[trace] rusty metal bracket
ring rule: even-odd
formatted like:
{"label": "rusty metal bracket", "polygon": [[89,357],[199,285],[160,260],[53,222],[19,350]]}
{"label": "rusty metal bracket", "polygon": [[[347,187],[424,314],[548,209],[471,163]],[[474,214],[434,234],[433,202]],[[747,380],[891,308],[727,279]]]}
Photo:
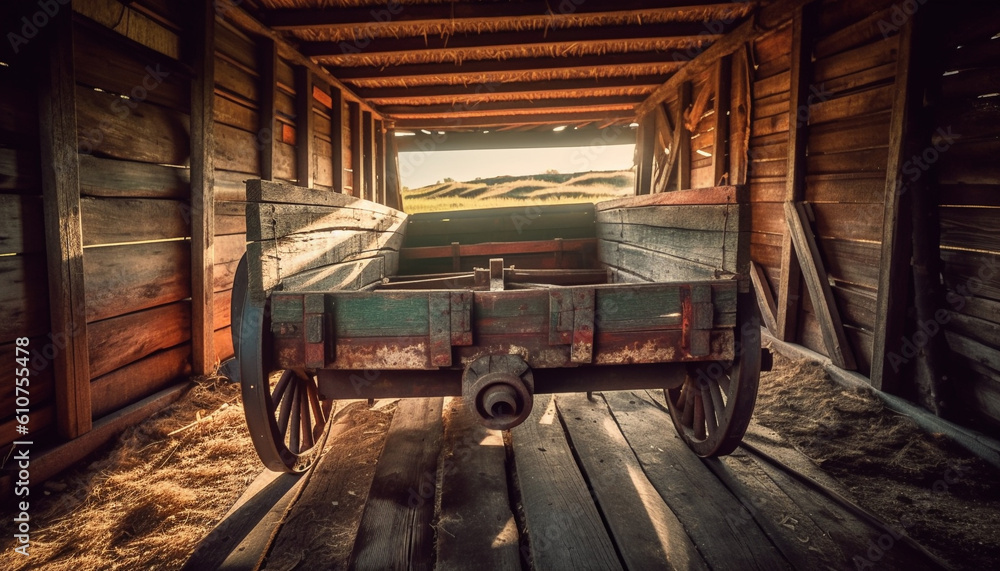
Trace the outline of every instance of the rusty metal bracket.
{"label": "rusty metal bracket", "polygon": [[439,367],[450,367],[452,363],[452,346],[472,346],[472,292],[451,292],[443,291],[428,293],[429,349],[431,365]]}
{"label": "rusty metal bracket", "polygon": [[682,285],[680,292],[682,311],[682,346],[689,356],[697,357],[709,355],[711,351],[710,336],[714,321],[714,306],[712,302],[712,291],[711,286],[704,284]]}
{"label": "rusty metal bracket", "polygon": [[549,345],[571,345],[570,360],[575,363],[588,363],[592,362],[595,327],[595,290],[586,288],[552,288],[549,292],[550,308]]}

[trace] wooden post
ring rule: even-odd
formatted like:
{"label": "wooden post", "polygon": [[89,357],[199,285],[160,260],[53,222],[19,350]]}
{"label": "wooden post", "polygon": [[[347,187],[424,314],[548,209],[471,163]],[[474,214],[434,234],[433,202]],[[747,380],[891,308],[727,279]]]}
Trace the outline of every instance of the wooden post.
{"label": "wooden post", "polygon": [[349,104],[349,116],[352,158],[351,164],[353,176],[352,191],[352,195],[359,198],[363,198],[366,190],[364,185],[363,136],[363,126],[361,110],[359,103],[352,100]]}
{"label": "wooden post", "polygon": [[375,168],[374,125],[372,114],[368,111],[363,111],[362,129],[363,137],[362,147],[363,165],[364,191],[363,198],[372,201],[376,201],[375,177],[374,172]]}
{"label": "wooden post", "polygon": [[674,152],[678,153],[676,162],[678,190],[690,189],[691,183],[691,134],[686,125],[685,114],[692,103],[692,86],[690,81],[683,81],[678,87],[678,95],[679,109],[677,125],[679,136],[677,148]]}
{"label": "wooden post", "polygon": [[387,200],[386,205],[398,210],[402,210],[402,204],[400,192],[400,186],[398,160],[398,152],[395,137],[395,131],[391,126],[386,135],[387,161],[386,188],[387,186]]}
{"label": "wooden post", "polygon": [[385,141],[385,134],[382,120],[377,120],[374,125],[375,133],[375,176],[377,193],[376,202],[382,204],[386,204],[385,168],[386,164],[385,157],[385,152],[386,148]]}
{"label": "wooden post", "polygon": [[334,192],[344,193],[343,131],[345,127],[343,109],[343,98],[342,91],[335,86],[331,86],[330,90],[331,102],[331,143],[332,149],[331,156],[332,184]]}
{"label": "wooden post", "polygon": [[731,56],[723,56],[716,65],[714,82],[715,86],[715,100],[714,125],[715,139],[712,155],[714,175],[714,183],[721,186],[729,171],[729,162],[727,158],[729,127],[730,93],[731,79]]}
{"label": "wooden post", "polygon": [[214,155],[214,110],[215,14],[212,0],[201,0],[196,4],[198,11],[194,20],[194,77],[191,84],[190,146],[191,204],[191,230],[192,368],[195,375],[211,374],[215,366],[214,335]]}
{"label": "wooden post", "polygon": [[635,195],[651,194],[653,159],[655,152],[656,126],[655,113],[648,113],[640,118],[637,146],[638,156],[637,175],[635,181],[636,186]]}
{"label": "wooden post", "polygon": [[[785,198],[786,203],[794,203],[802,198],[804,191],[805,157],[806,143],[806,122],[799,119],[799,109],[807,104],[808,80],[811,75],[809,33],[806,27],[807,12],[800,7],[793,14],[792,31],[789,119],[789,138],[787,148],[787,168]],[[792,241],[791,229],[787,227],[782,239],[781,269],[778,293],[775,336],[782,340],[795,342],[800,298],[801,271]]]}
{"label": "wooden post", "polygon": [[313,98],[313,81],[311,69],[298,65],[295,69],[296,99],[296,158],[297,186],[311,188],[314,184],[314,175],[312,163],[314,127]]}
{"label": "wooden post", "polygon": [[73,49],[73,25],[70,10],[63,10],[46,32],[52,42],[43,53],[47,61],[40,62],[39,93],[39,128],[44,218],[52,342],[66,345],[54,355],[56,423],[59,436],[72,439],[90,431],[92,427],[89,362],[84,283],[82,225],[80,210],[79,171],[76,114],[76,92]]}
{"label": "wooden post", "polygon": [[750,116],[751,95],[750,90],[748,49],[744,48],[735,53],[735,59],[731,65],[731,92],[729,125],[731,134],[729,154],[730,175],[729,184],[736,185],[745,185],[747,180],[748,149],[751,125]]}
{"label": "wooden post", "polygon": [[882,245],[876,308],[871,379],[874,388],[894,394],[899,390],[899,371],[889,363],[889,356],[894,352],[899,356],[902,339],[905,333],[905,314],[909,301],[909,278],[912,243],[911,237],[910,194],[897,191],[897,180],[904,176],[902,169],[906,157],[907,139],[911,129],[909,104],[919,105],[921,101],[911,80],[913,62],[911,57],[913,32],[913,17],[903,25],[898,38],[899,44],[895,80],[895,95],[891,114],[888,164],[886,170],[886,197],[884,205]]}
{"label": "wooden post", "polygon": [[276,44],[273,39],[266,37],[261,37],[258,46],[260,66],[260,129],[258,137],[261,153],[261,179],[266,180],[273,180],[273,175],[276,139],[275,127],[276,123],[276,113],[275,109],[277,82],[277,68],[278,56]]}

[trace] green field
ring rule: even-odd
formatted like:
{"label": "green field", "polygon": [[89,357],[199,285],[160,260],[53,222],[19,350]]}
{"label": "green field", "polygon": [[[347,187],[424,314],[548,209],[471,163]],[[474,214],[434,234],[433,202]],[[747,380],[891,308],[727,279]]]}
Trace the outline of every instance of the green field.
{"label": "green field", "polygon": [[552,173],[523,176],[502,176],[465,182],[448,181],[415,189],[402,190],[403,210],[408,213],[429,212],[512,206],[588,202],[598,202],[632,195],[634,186],[634,171],[619,171],[575,173]]}

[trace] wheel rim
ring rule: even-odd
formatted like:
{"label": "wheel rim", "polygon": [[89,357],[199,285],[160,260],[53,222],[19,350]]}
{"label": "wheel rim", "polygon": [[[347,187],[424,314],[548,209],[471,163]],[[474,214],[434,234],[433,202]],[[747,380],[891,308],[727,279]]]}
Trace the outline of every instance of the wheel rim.
{"label": "wheel rim", "polygon": [[309,468],[317,459],[325,444],[332,401],[320,399],[316,378],[304,370],[274,370],[269,365],[269,347],[265,346],[263,332],[270,327],[265,304],[252,302],[246,283],[246,266],[242,261],[237,270],[234,293],[239,289],[244,293],[239,328],[238,357],[240,364],[241,384],[245,415],[255,449],[265,465],[273,471],[301,472]]}
{"label": "wheel rim", "polygon": [[736,345],[736,359],[731,363],[713,362],[693,363],[688,366],[685,380],[680,388],[663,390],[675,428],[688,447],[700,456],[709,457],[729,454],[738,446],[750,422],[756,399],[760,367],[760,328],[753,295],[739,294],[738,301],[737,324],[739,328],[739,341]]}

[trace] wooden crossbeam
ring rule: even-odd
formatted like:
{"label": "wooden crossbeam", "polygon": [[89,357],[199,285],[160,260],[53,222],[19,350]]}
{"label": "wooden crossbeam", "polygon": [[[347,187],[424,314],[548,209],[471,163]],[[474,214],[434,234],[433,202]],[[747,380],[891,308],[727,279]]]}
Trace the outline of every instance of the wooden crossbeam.
{"label": "wooden crossbeam", "polygon": [[[684,37],[695,37],[708,30],[703,22],[670,22],[635,26],[615,26],[560,28],[461,35],[416,37],[380,37],[361,42],[345,42],[325,41],[305,42],[300,45],[300,50],[304,55],[312,57],[335,57],[339,60],[360,59],[373,55],[399,55],[414,51],[429,52],[465,49],[502,49],[506,47],[520,47],[527,44],[541,44],[548,45],[564,43],[580,44],[613,41],[621,45],[630,41]],[[723,23],[716,28],[721,35],[733,27],[733,23]]]}
{"label": "wooden crossbeam", "polygon": [[380,110],[385,114],[395,116],[407,114],[417,114],[424,113],[436,115],[488,111],[504,111],[529,109],[538,110],[547,108],[604,106],[605,105],[635,105],[642,101],[643,97],[639,96],[611,96],[580,98],[576,97],[544,99],[538,98],[510,101],[459,103],[417,105],[413,104],[391,105],[380,106]]}
{"label": "wooden crossbeam", "polygon": [[852,350],[846,337],[835,299],[833,296],[828,277],[823,266],[821,255],[805,207],[804,203],[785,202],[784,207],[788,228],[802,272],[802,276],[810,295],[829,356],[838,367],[849,370],[854,370],[856,365]]}
{"label": "wooden crossbeam", "polygon": [[451,116],[396,119],[395,124],[396,128],[427,129],[444,129],[464,127],[492,127],[516,125],[522,126],[531,125],[559,125],[594,121],[625,122],[631,121],[634,116],[632,109],[612,111],[585,111],[541,112],[537,114],[513,115],[493,115],[481,117],[455,117]]}
{"label": "wooden crossbeam", "polygon": [[412,100],[420,98],[467,97],[479,94],[486,96],[493,94],[520,93],[525,98],[542,91],[564,91],[577,93],[586,98],[588,90],[612,89],[618,87],[641,87],[652,91],[664,81],[664,75],[646,75],[623,75],[619,76],[548,81],[531,81],[494,83],[477,90],[465,84],[402,87],[374,87],[356,88],[357,93],[368,100],[376,102],[393,99]]}
{"label": "wooden crossbeam", "polygon": [[519,20],[532,17],[543,18],[549,22],[568,21],[576,15],[609,13],[663,11],[675,8],[682,10],[688,7],[706,6],[717,8],[720,12],[745,9],[745,3],[722,3],[711,0],[660,0],[654,9],[644,0],[588,0],[584,2],[573,2],[569,10],[554,8],[547,3],[530,2],[491,4],[465,0],[442,5],[428,4],[391,4],[385,7],[363,6],[351,7],[345,6],[334,9],[316,8],[301,8],[266,11],[262,19],[267,26],[275,30],[286,30],[323,28],[329,30],[345,29],[350,30],[362,26],[374,28],[387,28],[400,24],[419,24],[428,25],[436,23],[453,24],[469,21],[508,20],[512,26]]}
{"label": "wooden crossbeam", "polygon": [[[571,57],[515,58],[500,60],[487,60],[463,62],[459,64],[453,62],[408,64],[385,67],[361,67],[327,66],[331,73],[340,79],[348,82],[361,79],[384,79],[396,77],[411,77],[434,76],[458,73],[465,75],[479,73],[514,73],[526,71],[553,70],[572,68],[584,68],[592,71],[599,68],[616,68],[622,66],[635,65],[664,64],[671,68],[681,68],[675,56],[684,54],[687,50],[678,51],[591,55]],[[706,36],[686,39],[692,42],[709,41],[715,37]],[[324,58],[317,58],[322,64]]]}

